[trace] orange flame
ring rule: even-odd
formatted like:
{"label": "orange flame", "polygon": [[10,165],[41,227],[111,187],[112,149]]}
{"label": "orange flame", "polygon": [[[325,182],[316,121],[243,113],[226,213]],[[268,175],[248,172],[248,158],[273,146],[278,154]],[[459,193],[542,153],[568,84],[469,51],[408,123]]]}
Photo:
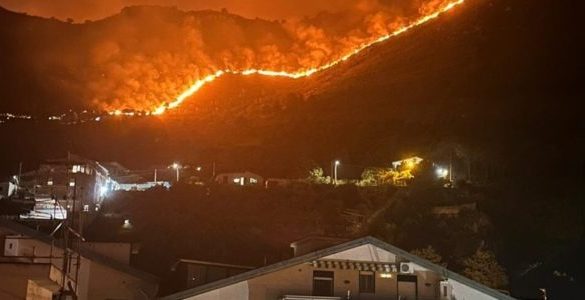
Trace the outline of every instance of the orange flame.
{"label": "orange flame", "polygon": [[[310,76],[321,71],[331,68],[353,57],[367,48],[380,43],[397,36],[439,17],[442,14],[458,6],[463,4],[465,0],[451,0],[435,11],[423,16],[416,20],[390,33],[381,36],[369,42],[360,45],[342,56],[323,65],[293,72],[257,69],[234,70],[230,69],[224,70],[219,70],[196,81],[178,96],[171,103],[164,103],[154,109],[146,114],[157,115],[161,115],[170,109],[174,109],[178,107],[191,96],[198,92],[205,85],[226,74],[233,74],[245,76],[252,75],[257,75],[281,77],[285,77],[293,79],[297,79]],[[121,110],[115,110],[109,113],[115,115],[121,115]]]}

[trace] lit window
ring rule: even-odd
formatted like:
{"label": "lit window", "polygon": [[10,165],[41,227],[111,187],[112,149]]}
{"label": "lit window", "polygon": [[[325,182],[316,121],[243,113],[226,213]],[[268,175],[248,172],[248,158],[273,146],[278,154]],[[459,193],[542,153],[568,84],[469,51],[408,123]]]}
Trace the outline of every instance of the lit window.
{"label": "lit window", "polygon": [[250,182],[251,184],[255,184],[259,181],[258,180],[254,178],[250,178]]}
{"label": "lit window", "polygon": [[75,179],[71,178],[69,184],[70,187],[74,187],[75,185]]}
{"label": "lit window", "polygon": [[240,182],[240,178],[234,178],[233,181],[235,183],[239,183]]}
{"label": "lit window", "polygon": [[83,208],[84,213],[85,212],[88,212],[89,210],[89,205],[85,204]]}
{"label": "lit window", "polygon": [[77,165],[73,165],[72,168],[72,173],[77,173],[81,171],[81,166]]}
{"label": "lit window", "polygon": [[51,178],[49,178],[47,182],[47,185],[52,186],[53,184],[53,179]]}
{"label": "lit window", "polygon": [[366,272],[364,271],[359,273],[359,289],[360,293],[375,293],[375,279],[374,272]]}

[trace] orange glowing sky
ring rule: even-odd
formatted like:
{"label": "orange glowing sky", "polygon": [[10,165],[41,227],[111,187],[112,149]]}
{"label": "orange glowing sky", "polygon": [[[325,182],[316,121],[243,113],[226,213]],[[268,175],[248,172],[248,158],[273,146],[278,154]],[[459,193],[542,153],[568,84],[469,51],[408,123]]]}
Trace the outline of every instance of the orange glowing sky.
{"label": "orange glowing sky", "polygon": [[181,0],[62,0],[40,1],[36,0],[0,0],[0,5],[11,10],[46,17],[55,17],[63,20],[70,18],[79,21],[100,19],[115,14],[125,7],[135,5],[154,5],[175,6],[182,10],[194,10],[211,9],[218,10],[226,7],[230,12],[251,18],[257,17],[269,19],[279,19],[311,15],[315,14],[321,11],[335,11],[349,8],[354,6],[379,1],[373,0],[322,0],[318,1],[308,0]]}

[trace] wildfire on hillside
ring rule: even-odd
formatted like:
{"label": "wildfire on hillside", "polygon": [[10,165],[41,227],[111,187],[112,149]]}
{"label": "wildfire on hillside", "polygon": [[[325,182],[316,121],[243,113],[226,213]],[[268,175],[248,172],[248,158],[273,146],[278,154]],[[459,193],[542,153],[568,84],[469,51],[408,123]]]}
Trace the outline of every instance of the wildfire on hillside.
{"label": "wildfire on hillside", "polygon": [[[293,47],[306,49],[307,53],[305,57],[298,56],[298,49],[288,54],[278,49],[272,49],[263,53],[255,53],[245,50],[246,57],[238,57],[231,55],[224,57],[223,68],[212,64],[199,68],[193,73],[198,74],[193,80],[182,85],[184,88],[173,86],[179,93],[176,97],[157,103],[151,99],[146,101],[126,101],[120,100],[105,104],[94,100],[112,115],[121,115],[124,109],[143,111],[151,115],[161,115],[169,110],[177,108],[207,84],[226,74],[231,74],[244,76],[255,75],[282,77],[296,79],[310,76],[321,71],[331,68],[351,58],[365,49],[399,35],[430,21],[464,3],[465,0],[429,0],[419,7],[417,16],[408,21],[403,18],[392,19],[384,15],[372,15],[365,31],[361,30],[360,35],[354,34],[349,38],[333,42],[323,35],[324,31],[313,26],[308,31],[313,33],[308,38],[304,29],[296,38],[305,38],[300,48],[297,44]],[[242,59],[246,62],[238,62]]]}

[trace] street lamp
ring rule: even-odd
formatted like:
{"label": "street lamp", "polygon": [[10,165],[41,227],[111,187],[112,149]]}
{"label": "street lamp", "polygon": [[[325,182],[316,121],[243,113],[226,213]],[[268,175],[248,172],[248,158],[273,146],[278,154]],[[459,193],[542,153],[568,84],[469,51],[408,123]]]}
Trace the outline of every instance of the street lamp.
{"label": "street lamp", "polygon": [[176,163],[173,163],[171,167],[176,170],[176,182],[179,182],[180,176],[180,170],[182,167],[181,165],[175,162]]}
{"label": "street lamp", "polygon": [[337,159],[334,163],[334,184],[337,185],[338,181],[337,183],[338,171],[338,166],[340,165],[340,161],[338,160]]}

